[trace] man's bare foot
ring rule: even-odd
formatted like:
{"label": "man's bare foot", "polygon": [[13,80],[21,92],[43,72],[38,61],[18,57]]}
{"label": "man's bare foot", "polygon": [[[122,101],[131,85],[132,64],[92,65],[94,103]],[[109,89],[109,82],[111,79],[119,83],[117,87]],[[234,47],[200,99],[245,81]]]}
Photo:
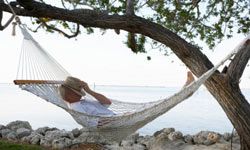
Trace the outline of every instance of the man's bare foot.
{"label": "man's bare foot", "polygon": [[187,74],[187,78],[186,82],[184,86],[186,86],[193,82],[195,79],[191,71],[188,71]]}

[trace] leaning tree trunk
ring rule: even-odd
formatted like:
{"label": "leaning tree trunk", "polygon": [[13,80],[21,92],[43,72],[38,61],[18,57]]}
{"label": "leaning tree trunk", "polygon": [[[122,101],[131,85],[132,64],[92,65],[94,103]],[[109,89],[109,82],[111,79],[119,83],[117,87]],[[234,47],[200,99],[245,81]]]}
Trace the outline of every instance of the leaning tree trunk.
{"label": "leaning tree trunk", "polygon": [[250,150],[250,123],[249,125],[250,119],[250,107],[244,96],[242,94],[237,84],[232,83],[228,77],[223,74],[217,74],[210,78],[205,85],[210,92],[216,99],[223,109],[233,125],[240,137],[241,150]]}
{"label": "leaning tree trunk", "polygon": [[[42,18],[42,17],[61,20],[65,20],[76,23],[86,27],[95,27],[109,29],[121,29],[133,33],[139,33],[151,38],[169,47],[177,56],[196,76],[200,76],[214,66],[205,55],[196,47],[192,45],[174,33],[160,25],[140,17],[133,15],[110,15],[104,12],[98,12],[94,10],[85,9],[69,10],[56,7],[31,0],[30,0],[27,6],[25,0],[19,0],[25,9],[14,7],[14,9],[17,15],[28,16]],[[241,147],[242,150],[250,150],[250,106],[241,92],[239,86],[239,80],[250,57],[250,41],[246,40],[244,46],[245,46],[234,58],[228,68],[228,72],[219,73],[218,71],[206,81],[205,85],[221,106],[238,133],[240,137]],[[7,4],[0,3],[0,10],[8,12],[11,12]]]}
{"label": "leaning tree trunk", "polygon": [[215,75],[205,83],[206,86],[210,92],[217,100],[229,118],[240,137],[241,149],[244,150],[250,150],[250,106],[244,96],[241,92],[239,85],[239,81],[246,66],[248,62],[250,55],[250,39],[247,39],[242,45],[239,52],[235,56],[230,64],[228,68],[225,72]]}

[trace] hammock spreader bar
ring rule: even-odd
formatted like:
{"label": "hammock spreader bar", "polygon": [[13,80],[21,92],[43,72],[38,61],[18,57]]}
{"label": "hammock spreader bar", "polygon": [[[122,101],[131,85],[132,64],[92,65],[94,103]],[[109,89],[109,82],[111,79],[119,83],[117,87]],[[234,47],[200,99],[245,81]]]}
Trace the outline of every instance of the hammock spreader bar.
{"label": "hammock spreader bar", "polygon": [[14,84],[18,85],[27,84],[61,84],[65,81],[61,81],[57,80],[59,81],[53,80],[14,80],[14,82],[13,80]]}

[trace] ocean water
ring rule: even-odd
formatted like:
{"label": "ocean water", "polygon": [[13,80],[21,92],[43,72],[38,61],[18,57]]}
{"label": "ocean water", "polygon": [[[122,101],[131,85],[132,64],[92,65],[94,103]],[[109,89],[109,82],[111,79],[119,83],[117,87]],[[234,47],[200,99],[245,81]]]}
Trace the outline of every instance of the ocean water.
{"label": "ocean water", "polygon": [[[218,103],[217,102],[204,87],[201,87],[194,95],[161,116],[157,118],[142,128],[137,131],[142,135],[151,135],[155,132],[164,128],[173,127],[177,130],[185,134],[194,134],[202,130],[206,130],[215,131],[220,133],[231,132],[233,128],[230,122]],[[28,92],[24,91],[12,84],[0,84],[0,124],[6,125],[8,123],[12,121],[19,120],[29,121],[33,129],[45,126],[54,127],[61,129],[71,130],[75,128],[81,128],[66,111]],[[110,98],[123,101],[136,102],[146,102],[158,100],[169,96],[181,88],[159,87],[150,87],[128,86],[103,86],[99,85],[94,87],[95,91],[100,92]],[[243,89],[243,92],[248,100],[250,99],[250,89]]]}

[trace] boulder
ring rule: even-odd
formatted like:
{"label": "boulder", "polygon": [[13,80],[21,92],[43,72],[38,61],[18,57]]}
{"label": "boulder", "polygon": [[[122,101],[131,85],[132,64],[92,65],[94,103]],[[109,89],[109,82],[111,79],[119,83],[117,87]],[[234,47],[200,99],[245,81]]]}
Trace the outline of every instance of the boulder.
{"label": "boulder", "polygon": [[81,131],[77,128],[76,128],[71,131],[71,132],[75,138],[81,135]]}
{"label": "boulder", "polygon": [[47,138],[42,137],[40,140],[40,145],[46,147],[51,147],[53,145],[51,143],[53,142],[46,139]]}
{"label": "boulder", "polygon": [[9,140],[17,140],[17,136],[15,132],[13,131],[12,131],[10,132],[6,135],[6,138]]}
{"label": "boulder", "polygon": [[13,131],[7,128],[5,129],[0,130],[0,133],[2,138],[6,138],[6,137],[10,132],[14,132]]}
{"label": "boulder", "polygon": [[32,128],[30,124],[28,123],[30,122],[25,121],[21,121],[18,120],[16,121],[11,122],[5,126],[10,129],[15,131],[20,128],[25,128],[31,130],[32,130]]}
{"label": "boulder", "polygon": [[200,131],[200,132],[194,135],[193,138],[195,144],[203,144],[206,139],[207,135],[208,135],[209,131]]}
{"label": "boulder", "polygon": [[55,130],[51,131],[47,131],[44,137],[45,137],[45,139],[51,142],[56,139],[63,138],[63,137],[71,139],[75,138],[74,137],[72,133],[64,130]]}
{"label": "boulder", "polygon": [[232,134],[228,133],[224,133],[222,136],[225,141],[230,141],[232,138]]}
{"label": "boulder", "polygon": [[21,139],[22,137],[29,136],[31,134],[31,130],[24,128],[19,128],[16,130],[17,138]]}
{"label": "boulder", "polygon": [[133,141],[129,140],[122,140],[121,145],[121,146],[125,147],[129,147],[133,145],[135,143]]}
{"label": "boulder", "polygon": [[41,141],[41,140],[43,137],[41,134],[35,133],[30,135],[33,135],[28,137],[30,137],[29,143],[30,142],[32,144],[34,144],[39,145]]}
{"label": "boulder", "polygon": [[175,129],[173,128],[164,128],[160,130],[155,132],[153,135],[155,137],[162,133],[167,134],[168,134],[175,131]]}
{"label": "boulder", "polygon": [[0,130],[8,128],[5,126],[0,124]]}
{"label": "boulder", "polygon": [[124,150],[124,148],[123,148],[118,145],[106,145],[105,144],[104,149],[111,150]]}
{"label": "boulder", "polygon": [[152,146],[152,145],[155,140],[155,138],[156,137],[147,135],[143,137],[139,137],[137,141],[138,144],[140,144],[144,145],[148,148]]}
{"label": "boulder", "polygon": [[[221,136],[217,133],[213,132],[210,132],[207,136],[207,141],[209,141],[213,144],[219,141]],[[205,145],[206,145],[206,144],[205,143]]]}
{"label": "boulder", "polygon": [[168,134],[168,139],[172,141],[174,141],[178,139],[182,139],[183,138],[183,134],[179,131],[174,131],[176,132],[172,132]]}
{"label": "boulder", "polygon": [[55,149],[63,149],[68,147],[72,144],[72,140],[64,137],[62,138],[56,139],[52,141],[52,148]]}
{"label": "boulder", "polygon": [[37,129],[34,131],[42,135],[46,135],[44,134],[48,131],[54,131],[50,129],[52,128],[46,127],[42,127]]}
{"label": "boulder", "polygon": [[134,144],[133,147],[134,150],[146,150],[147,149],[145,145],[139,144]]}
{"label": "boulder", "polygon": [[184,141],[189,144],[194,144],[193,137],[189,134],[188,134],[184,136]]}
{"label": "boulder", "polygon": [[138,141],[137,140],[139,137],[139,133],[134,133],[132,134],[125,139],[126,140],[128,140],[134,143]]}
{"label": "boulder", "polygon": [[41,134],[34,132],[30,132],[32,133],[28,136],[23,136],[25,137],[21,138],[21,141],[26,143],[35,144],[39,145],[40,144],[40,140],[43,136]]}
{"label": "boulder", "polygon": [[129,136],[124,140],[122,140],[121,145],[124,146],[132,146],[135,142],[136,144],[138,137],[139,139],[139,133],[135,133],[133,134],[132,134]]}
{"label": "boulder", "polygon": [[207,146],[215,143],[219,141],[220,139],[220,135],[217,133],[209,131],[202,131],[193,136],[194,143],[197,144],[202,144],[207,145]]}

